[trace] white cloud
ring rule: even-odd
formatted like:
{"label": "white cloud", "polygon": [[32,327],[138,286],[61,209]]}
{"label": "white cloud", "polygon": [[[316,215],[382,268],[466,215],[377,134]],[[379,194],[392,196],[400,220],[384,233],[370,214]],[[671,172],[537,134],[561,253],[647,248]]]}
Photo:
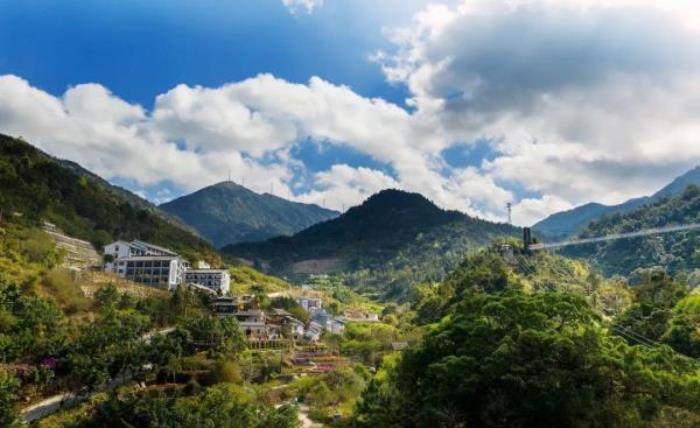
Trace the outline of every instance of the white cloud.
{"label": "white cloud", "polygon": [[283,5],[289,9],[292,13],[296,13],[300,11],[304,11],[307,13],[312,13],[314,9],[323,5],[323,0],[282,0]]}
{"label": "white cloud", "polygon": [[[431,4],[415,16],[413,26],[388,32],[397,46],[394,52],[380,52],[376,56],[389,80],[406,85],[412,95],[411,102],[423,115],[437,117],[451,140],[491,139],[499,156],[484,163],[482,172],[497,180],[515,181],[529,190],[576,203],[593,199],[613,203],[654,190],[675,174],[700,161],[700,128],[695,117],[700,105],[700,48],[698,6],[695,2],[573,0],[561,1],[539,0],[466,0],[455,8]],[[546,207],[546,198],[538,202]]]}
{"label": "white cloud", "polygon": [[528,198],[523,199],[513,206],[513,220],[514,224],[530,225],[543,218],[549,214],[555,212],[559,212],[573,208],[570,202],[556,196],[546,195],[540,199]]}
{"label": "white cloud", "polygon": [[0,77],[0,132],[23,137],[51,154],[75,161],[107,178],[119,177],[132,179],[142,186],[154,185],[164,180],[171,180],[185,190],[191,190],[225,179],[229,167],[239,176],[246,176],[254,188],[263,189],[272,181],[282,184],[288,180],[290,173],[284,165],[266,165],[244,156],[242,152],[234,150],[180,150],[173,139],[166,138],[167,132],[158,128],[159,124],[139,106],[131,105],[113,95],[104,87],[94,84],[81,85],[68,89],[62,97],[58,98],[31,86],[25,80],[10,75]]}
{"label": "white cloud", "polygon": [[[291,156],[292,148],[303,139],[348,146],[384,164],[390,172],[338,164],[311,176],[311,189],[295,198],[339,209],[356,203],[382,188],[393,187],[422,193],[445,208],[458,209],[490,219],[504,220],[506,202],[514,202],[514,220],[525,225],[553,212],[592,200],[612,203],[650,192],[687,167],[700,162],[700,126],[695,117],[700,108],[700,44],[697,6],[688,2],[685,9],[644,1],[462,0],[458,6],[429,5],[415,15],[413,26],[387,31],[396,49],[374,55],[390,81],[408,87],[410,111],[381,99],[365,98],[347,87],[313,77],[305,84],[293,83],[265,74],[214,88],[179,85],[157,96],[152,111],[127,102],[99,84],[77,85],[57,98],[14,76],[0,76],[0,132],[23,136],[53,154],[72,159],[104,176],[131,179],[145,188],[169,180],[186,192],[224,179],[231,168],[233,178],[258,191],[269,191],[272,184],[278,195],[287,197],[291,180],[304,162]],[[490,153],[481,163],[472,161],[465,167],[453,167],[439,155],[446,147],[490,140]],[[310,11],[321,2],[302,2],[302,10]],[[158,201],[173,196],[160,193]]]}
{"label": "white cloud", "polygon": [[359,204],[368,197],[381,190],[389,188],[402,188],[401,184],[391,177],[380,171],[362,167],[356,168],[343,164],[335,164],[327,171],[319,172],[315,176],[316,189],[304,194],[296,199],[301,202],[313,203],[325,206],[340,211]]}

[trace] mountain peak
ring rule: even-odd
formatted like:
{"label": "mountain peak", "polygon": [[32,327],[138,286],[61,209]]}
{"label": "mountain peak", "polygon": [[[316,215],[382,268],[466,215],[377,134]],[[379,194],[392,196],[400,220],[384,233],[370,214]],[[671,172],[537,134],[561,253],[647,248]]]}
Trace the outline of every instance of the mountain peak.
{"label": "mountain peak", "polygon": [[282,235],[291,235],[316,223],[336,217],[339,213],[313,205],[294,202],[269,194],[260,194],[232,181],[223,181],[204,188],[190,194],[161,205],[162,209],[178,217],[195,229],[203,236],[218,246],[247,241],[258,241]]}
{"label": "mountain peak", "polygon": [[202,189],[202,190],[207,189],[216,189],[237,190],[242,190],[253,191],[233,181],[223,181],[218,183],[213,184]]}

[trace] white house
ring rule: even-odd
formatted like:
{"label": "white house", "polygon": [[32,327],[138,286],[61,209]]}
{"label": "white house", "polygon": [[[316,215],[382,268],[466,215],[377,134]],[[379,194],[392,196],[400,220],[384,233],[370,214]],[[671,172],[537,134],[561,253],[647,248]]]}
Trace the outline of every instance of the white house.
{"label": "white house", "polygon": [[305,295],[296,298],[295,300],[302,308],[308,312],[311,312],[315,308],[323,308],[322,298],[310,295]]}
{"label": "white house", "polygon": [[221,294],[225,294],[229,292],[230,286],[230,272],[225,269],[190,269],[185,272],[185,282],[197,284],[208,288]]}
{"label": "white house", "polygon": [[304,335],[305,339],[310,341],[315,342],[319,340],[323,331],[323,327],[315,321],[312,321],[309,326],[306,330]]}
{"label": "white house", "polygon": [[334,317],[329,319],[326,325],[328,331],[335,334],[342,334],[345,330],[345,320],[341,317]]}

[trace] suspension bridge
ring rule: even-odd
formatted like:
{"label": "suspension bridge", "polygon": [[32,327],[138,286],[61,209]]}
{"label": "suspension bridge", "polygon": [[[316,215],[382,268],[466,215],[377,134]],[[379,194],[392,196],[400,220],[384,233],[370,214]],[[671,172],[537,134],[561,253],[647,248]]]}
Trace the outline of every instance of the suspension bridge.
{"label": "suspension bridge", "polygon": [[533,243],[531,236],[531,232],[529,228],[525,228],[524,235],[524,247],[531,251],[560,248],[569,246],[603,242],[622,239],[627,239],[645,236],[695,230],[700,229],[700,223],[692,223],[694,224],[678,225],[647,229],[625,233],[620,233],[597,237],[573,239],[550,243]]}

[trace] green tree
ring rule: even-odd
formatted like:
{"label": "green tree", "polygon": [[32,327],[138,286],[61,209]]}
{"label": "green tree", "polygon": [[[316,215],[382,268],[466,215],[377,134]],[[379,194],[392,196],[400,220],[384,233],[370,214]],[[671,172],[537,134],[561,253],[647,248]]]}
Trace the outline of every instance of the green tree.
{"label": "green tree", "polygon": [[81,328],[79,336],[72,348],[67,360],[69,375],[67,379],[68,385],[73,389],[79,390],[85,388],[92,389],[103,385],[115,377],[129,373],[137,373],[147,361],[147,346],[142,337],[147,331],[150,323],[147,317],[132,310],[118,310],[112,307],[107,307],[95,322],[86,325]]}
{"label": "green tree", "polygon": [[357,420],[372,423],[381,420],[395,421],[383,409],[398,409],[402,426],[489,427],[530,427],[639,426],[653,419],[663,405],[686,406],[697,411],[698,401],[692,376],[697,376],[697,370],[692,364],[675,357],[668,349],[650,350],[628,346],[620,339],[609,335],[597,325],[600,321],[582,296],[555,292],[530,295],[516,290],[492,295],[479,293],[469,296],[457,305],[455,312],[427,335],[422,345],[415,349],[406,350],[394,373],[379,380],[389,385],[372,385],[358,409]]}
{"label": "green tree", "polygon": [[671,318],[669,321],[667,330],[662,337],[662,341],[666,343],[677,351],[694,358],[700,358],[700,294],[695,294],[687,297],[679,302],[673,309]]}
{"label": "green tree", "polygon": [[676,282],[663,271],[655,271],[644,279],[643,283],[634,288],[635,300],[632,306],[615,320],[615,327],[625,332],[641,336],[655,341],[660,340],[666,331],[673,314],[673,307],[688,293],[685,285]]}
{"label": "green tree", "polygon": [[3,370],[0,370],[0,426],[5,427],[11,427],[16,425],[18,420],[17,407],[17,394],[20,384],[18,380]]}

